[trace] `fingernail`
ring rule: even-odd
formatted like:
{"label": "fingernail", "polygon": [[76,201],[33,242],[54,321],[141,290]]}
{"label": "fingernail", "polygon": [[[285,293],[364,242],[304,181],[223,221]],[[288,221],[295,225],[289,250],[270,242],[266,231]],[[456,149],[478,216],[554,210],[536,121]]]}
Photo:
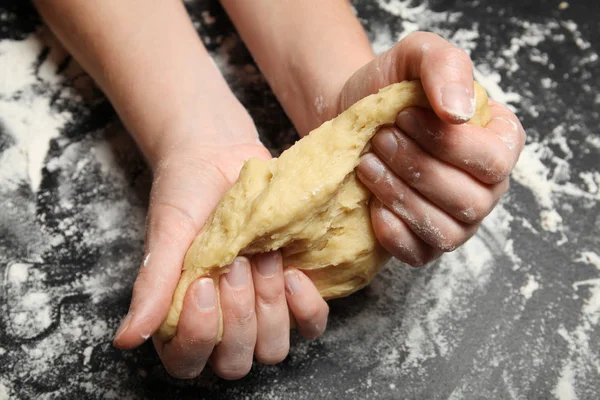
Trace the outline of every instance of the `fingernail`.
{"label": "fingernail", "polygon": [[114,337],[113,341],[118,341],[118,340],[122,334],[126,331],[129,326],[130,323],[133,316],[133,312],[130,311],[123,319],[121,322],[119,327]]}
{"label": "fingernail", "polygon": [[266,253],[255,256],[255,260],[256,268],[259,274],[264,277],[270,277],[276,274],[279,268],[280,262],[280,256],[278,252],[269,252],[271,253]]}
{"label": "fingernail", "polygon": [[374,183],[376,183],[382,178],[385,173],[385,168],[382,162],[373,154],[369,153],[363,156],[359,164],[358,169],[359,173],[365,177],[368,180]]}
{"label": "fingernail", "polygon": [[474,113],[474,98],[471,97],[467,88],[462,85],[455,83],[444,86],[441,90],[441,102],[444,109],[455,118],[457,122],[466,122],[472,118]]}
{"label": "fingernail", "polygon": [[421,134],[422,130],[421,126],[418,120],[413,113],[407,111],[403,111],[398,114],[396,119],[396,123],[401,130],[405,133],[412,138],[417,138]]}
{"label": "fingernail", "polygon": [[195,299],[199,308],[203,310],[209,310],[214,309],[215,305],[215,290],[213,280],[209,278],[204,278],[199,281],[196,287]]}
{"label": "fingernail", "polygon": [[249,278],[248,273],[249,267],[248,260],[244,257],[237,257],[233,262],[230,267],[229,271],[226,275],[226,279],[230,286],[237,288],[241,287],[247,284]]}
{"label": "fingernail", "polygon": [[374,146],[383,156],[389,160],[393,159],[397,153],[398,149],[398,142],[396,137],[393,132],[389,129],[384,129],[376,134],[372,141]]}
{"label": "fingernail", "polygon": [[284,273],[286,291],[291,295],[295,294],[297,292],[301,289],[301,284],[298,276],[295,270],[289,270]]}

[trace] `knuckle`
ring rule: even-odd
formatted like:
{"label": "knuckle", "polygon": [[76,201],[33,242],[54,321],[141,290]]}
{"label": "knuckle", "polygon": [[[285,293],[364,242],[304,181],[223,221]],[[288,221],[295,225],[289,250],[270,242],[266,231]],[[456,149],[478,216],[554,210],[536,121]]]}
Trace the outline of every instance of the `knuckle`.
{"label": "knuckle", "polygon": [[296,318],[299,324],[307,324],[313,322],[319,318],[320,311],[320,307],[317,303],[306,306]]}
{"label": "knuckle", "polygon": [[315,302],[311,305],[305,306],[304,310],[300,313],[296,317],[297,322],[302,325],[308,325],[313,324],[318,321],[324,316],[326,318],[329,312],[329,308],[326,302],[322,301],[323,302]]}
{"label": "knuckle", "polygon": [[467,53],[461,48],[454,46],[452,46],[442,50],[442,57],[448,62],[462,67],[464,64],[470,65],[472,64],[471,60]]}
{"label": "knuckle", "polygon": [[235,380],[240,379],[244,377],[250,372],[252,365],[251,361],[242,361],[238,360],[233,362],[220,363],[216,366],[215,371],[221,378],[228,380]]}
{"label": "knuckle", "polygon": [[446,233],[441,233],[438,229],[438,234],[432,236],[431,245],[436,249],[443,252],[452,252],[459,246],[463,243],[463,235],[455,229],[447,229]]}
{"label": "knuckle", "polygon": [[412,254],[408,254],[408,256],[404,262],[413,268],[419,268],[423,267],[426,263],[424,259],[419,258]]}
{"label": "knuckle", "polygon": [[398,247],[397,242],[398,233],[391,227],[391,224],[387,224],[383,220],[382,223],[378,224],[375,230],[376,235],[381,245],[385,248],[389,250],[396,249],[394,248]]}
{"label": "knuckle", "polygon": [[395,245],[389,247],[389,248],[382,244],[394,257],[413,268],[417,268],[422,267],[425,263],[420,254],[419,249],[412,246],[397,242],[393,244]]}
{"label": "knuckle", "polygon": [[255,315],[255,310],[254,305],[248,301],[244,301],[244,302],[236,305],[231,312],[232,322],[237,325],[242,326],[249,324]]}
{"label": "knuckle", "polygon": [[326,331],[327,320],[325,319],[324,323],[318,323],[306,324],[300,327],[300,332],[303,337],[310,339],[315,339],[322,335]]}
{"label": "knuckle", "polygon": [[147,220],[147,227],[146,238],[152,243],[158,243],[162,247],[179,246],[180,243],[189,241],[189,238],[196,235],[199,230],[200,225],[193,215],[181,200],[171,199],[156,195],[156,199],[152,198]]}
{"label": "knuckle", "polygon": [[289,341],[282,341],[282,343],[276,346],[272,346],[266,349],[257,350],[255,355],[258,362],[262,364],[268,365],[272,365],[277,364],[283,361],[287,356],[289,352]]}
{"label": "knuckle", "polygon": [[212,349],[215,344],[216,340],[217,333],[216,330],[213,332],[207,332],[203,334],[199,334],[192,338],[188,342],[190,347],[202,349]]}
{"label": "knuckle", "polygon": [[481,190],[477,190],[472,193],[470,197],[462,196],[468,200],[461,201],[459,210],[459,219],[468,224],[474,224],[482,221],[492,208],[492,201],[488,192]]}
{"label": "knuckle", "polygon": [[258,302],[259,306],[266,308],[271,308],[278,305],[282,304],[285,300],[285,293],[283,288],[274,289],[270,288],[262,292],[257,293]]}
{"label": "knuckle", "polygon": [[492,160],[490,171],[490,175],[491,183],[499,183],[506,179],[510,173],[512,168],[512,165],[508,157],[496,156]]}
{"label": "knuckle", "polygon": [[148,270],[142,267],[139,271],[136,279],[133,286],[133,293],[132,298],[137,298],[140,294],[142,292],[150,288],[151,284],[151,276]]}
{"label": "knuckle", "polygon": [[404,261],[409,267],[414,268],[420,268],[425,266],[425,264],[423,261],[413,258],[409,258],[408,260]]}

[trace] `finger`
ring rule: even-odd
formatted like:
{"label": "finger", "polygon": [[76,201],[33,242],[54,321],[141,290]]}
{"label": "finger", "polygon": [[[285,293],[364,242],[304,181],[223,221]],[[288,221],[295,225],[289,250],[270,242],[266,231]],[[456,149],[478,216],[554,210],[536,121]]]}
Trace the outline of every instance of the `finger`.
{"label": "finger", "polygon": [[285,359],[289,351],[289,337],[290,323],[285,294],[281,253],[277,252],[255,255],[252,260],[253,267],[252,271],[255,293],[255,305],[257,324],[257,338],[255,350],[255,355],[258,361],[264,364],[275,364]]}
{"label": "finger", "polygon": [[404,221],[417,236],[436,249],[444,251],[452,251],[463,243],[475,233],[477,226],[465,224],[456,220],[423,197],[400,179],[373,153],[367,153],[363,158],[357,169],[357,176],[384,204]]}
{"label": "finger", "polygon": [[312,282],[306,275],[296,268],[287,268],[284,274],[287,303],[295,319],[298,332],[303,336],[307,338],[313,339],[319,336],[325,331],[327,323],[329,308],[326,302],[321,296]]}
{"label": "finger", "polygon": [[471,125],[452,125],[439,120],[431,111],[418,108],[410,108],[399,113],[396,119],[397,126],[408,136],[418,143],[420,147],[433,156],[469,173],[482,182],[488,184],[496,184],[506,179],[517,160],[524,141],[524,134],[517,124],[517,131],[509,121],[513,121],[510,111],[496,105],[493,109],[493,118],[485,128]]}
{"label": "finger", "polygon": [[253,283],[251,277],[250,263],[246,257],[237,257],[231,265],[230,270],[220,281],[220,294],[221,308],[223,315],[223,335],[222,340],[211,356],[211,364],[215,372],[224,379],[239,379],[246,375],[251,369],[255,344],[257,336],[257,327],[255,311],[255,300]]}
{"label": "finger", "polygon": [[493,206],[507,189],[509,184],[506,180],[496,185],[487,185],[482,183],[469,174],[449,164],[439,160],[424,151],[410,138],[394,126],[380,129],[371,142],[376,153],[401,180],[437,206],[460,221],[467,223],[474,223],[479,222],[492,211]]}
{"label": "finger", "polygon": [[492,116],[492,119],[485,128],[490,130],[495,134],[499,136],[509,149],[513,151],[514,156],[513,159],[515,165],[518,159],[518,156],[521,152],[525,144],[526,138],[526,133],[521,123],[515,114],[503,105],[493,100],[489,100],[490,112]]}
{"label": "finger", "polygon": [[147,224],[146,241],[146,254],[134,285],[130,309],[115,336],[114,345],[120,348],[132,348],[142,343],[156,331],[166,316],[171,303],[173,293],[180,277],[184,256],[198,231],[229,185],[212,166],[206,165],[202,168],[195,164],[194,168],[200,168],[193,177],[183,172],[184,168],[158,167],[152,190]]}
{"label": "finger", "polygon": [[380,89],[391,84],[406,80],[421,79],[425,91],[435,113],[443,120],[449,123],[460,123],[468,121],[473,116],[475,109],[475,94],[473,80],[473,70],[471,61],[466,53],[439,36],[428,32],[415,32],[405,38],[355,73],[350,79],[342,92],[340,103],[342,111],[349,107],[357,101],[366,96],[375,93]]}
{"label": "finger", "polygon": [[154,337],[154,343],[160,358],[168,372],[176,378],[189,379],[198,376],[204,368],[209,357],[214,347],[218,332],[219,321],[218,304],[217,296],[213,280],[209,278],[201,278],[190,286],[186,294],[176,334],[169,342],[164,343]]}
{"label": "finger", "polygon": [[413,267],[420,267],[437,258],[443,253],[426,243],[415,234],[407,225],[404,221],[382,204],[380,200],[374,197],[371,203],[371,219],[374,232],[380,244],[393,256],[399,260]]}

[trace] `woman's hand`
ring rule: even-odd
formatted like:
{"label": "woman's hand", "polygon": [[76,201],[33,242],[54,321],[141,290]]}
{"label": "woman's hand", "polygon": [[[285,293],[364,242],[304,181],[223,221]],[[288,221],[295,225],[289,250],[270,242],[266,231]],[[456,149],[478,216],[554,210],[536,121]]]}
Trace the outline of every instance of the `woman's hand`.
{"label": "woman's hand", "polygon": [[[182,2],[158,2],[149,8],[144,0],[88,2],[75,0],[64,0],[60,2],[34,1],[42,16],[57,37],[103,90],[144,154],[154,173],[146,236],[146,253],[135,284],[131,307],[115,338],[115,345],[121,348],[131,348],[141,344],[155,332],[166,316],[180,275],[184,256],[194,238],[223,194],[237,178],[242,162],[251,157],[269,158],[269,152],[259,143],[253,121],[232,93],[203,46]],[[293,268],[283,273],[279,253],[235,260],[229,273],[220,280],[220,298],[224,324],[223,341],[215,347],[219,314],[213,282],[207,278],[195,282],[187,292],[176,337],[168,342],[153,341],[167,370],[175,376],[188,378],[198,375],[209,360],[217,374],[225,378],[239,378],[249,371],[254,353],[260,362],[275,363],[286,357],[289,346],[289,307],[298,324],[299,332],[308,337],[317,337],[326,325],[328,307],[310,280]]]}
{"label": "woman's hand", "polygon": [[406,80],[420,79],[434,110],[408,109],[398,115],[395,126],[382,129],[372,140],[373,151],[365,155],[358,168],[359,177],[376,197],[372,203],[372,220],[375,232],[382,245],[400,260],[415,266],[427,263],[445,251],[451,251],[474,234],[480,222],[490,211],[508,187],[507,177],[516,162],[524,143],[524,131],[514,114],[498,103],[490,102],[492,121],[484,128],[465,125],[474,113],[474,93],[472,64],[467,54],[435,34],[422,32],[413,33],[376,58],[365,33],[346,0],[287,2],[221,0],[274,91],[301,135],[305,135],[324,122],[336,116],[357,101],[388,85]]}
{"label": "woman's hand", "polygon": [[[223,339],[215,348],[219,317],[219,305],[213,279],[203,277],[191,285],[186,294],[176,335],[168,342],[153,339],[160,358],[171,375],[181,378],[197,377],[209,361],[217,374],[226,379],[237,379],[247,374],[251,367],[254,354],[259,362],[273,364],[281,361],[287,356],[289,349],[290,309],[297,322],[300,333],[311,338],[319,336],[326,326],[328,307],[310,280],[301,272],[295,269],[283,270],[280,252],[275,252],[248,257],[237,257],[219,283],[220,303],[223,314]],[[171,136],[182,138],[177,144],[167,146],[157,162],[150,162],[155,168],[147,226],[146,254],[134,286],[131,308],[115,338],[115,344],[121,348],[130,348],[138,345],[155,332],[166,316],[179,278],[185,253],[223,194],[234,182],[244,161],[251,157],[270,158],[269,152],[258,141],[253,123],[240,105],[237,113],[230,109],[227,123],[217,117],[214,124],[207,124],[208,116],[199,121],[198,129],[204,129],[203,135],[196,135],[191,127],[188,134]]]}
{"label": "woman's hand", "polygon": [[516,163],[525,141],[525,133],[515,115],[505,107],[490,100],[491,122],[484,128],[465,124],[473,115],[475,105],[472,66],[467,54],[435,34],[418,32],[410,35],[355,73],[346,83],[337,102],[339,113],[358,100],[388,85],[405,80],[420,79],[433,110],[414,108],[406,109],[398,115],[394,126],[381,128],[371,141],[373,150],[362,158],[357,170],[359,178],[376,196],[371,205],[372,222],[377,239],[395,257],[413,266],[420,266],[461,245],[474,234],[483,218],[488,215],[509,186],[508,175]]}

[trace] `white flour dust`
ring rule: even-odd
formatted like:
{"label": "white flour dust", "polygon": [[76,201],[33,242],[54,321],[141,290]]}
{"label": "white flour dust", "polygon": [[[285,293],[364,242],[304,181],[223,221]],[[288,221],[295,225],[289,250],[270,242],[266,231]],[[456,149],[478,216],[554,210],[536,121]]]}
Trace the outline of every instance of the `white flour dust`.
{"label": "white flour dust", "polygon": [[[573,207],[580,203],[592,210],[600,199],[600,173],[592,170],[574,172],[569,162],[576,157],[570,138],[574,132],[584,132],[586,144],[592,154],[600,150],[600,137],[597,127],[590,128],[573,113],[564,113],[553,92],[562,82],[550,73],[558,68],[555,61],[543,50],[544,46],[571,42],[581,51],[578,67],[597,62],[598,56],[572,21],[540,23],[512,19],[506,22],[520,30],[507,45],[495,52],[488,51],[490,38],[477,21],[464,22],[463,13],[433,11],[427,1],[376,0],[377,6],[401,20],[402,33],[383,24],[373,24],[370,34],[375,52],[382,53],[407,34],[418,29],[435,31],[475,56],[475,76],[493,99],[506,104],[530,121],[532,139],[526,146],[513,175],[519,195],[526,193],[535,200],[535,209],[518,217],[511,215],[513,196],[502,202],[486,220],[479,234],[458,250],[443,257],[430,274],[410,271],[392,262],[362,295],[375,297],[336,325],[335,320],[319,344],[326,350],[315,359],[330,357],[329,349],[341,349],[349,362],[372,372],[347,389],[347,393],[372,390],[381,376],[391,380],[407,377],[417,384],[428,385],[428,361],[453,364],[463,340],[473,340],[463,326],[480,311],[473,299],[484,301],[489,289],[502,284],[512,285],[505,304],[516,319],[494,329],[477,350],[466,376],[448,397],[457,399],[477,391],[477,381],[493,381],[485,375],[491,365],[500,370],[506,393],[515,398],[525,398],[532,381],[543,366],[545,341],[531,349],[531,374],[523,367],[523,376],[514,373],[506,348],[500,346],[502,335],[524,327],[516,324],[527,317],[522,311],[553,289],[543,272],[524,262],[523,250],[511,227],[519,225],[557,248],[577,243],[569,229]],[[128,199],[120,201],[105,195],[113,192],[125,198],[132,188],[118,165],[111,140],[86,139],[65,148],[60,155],[48,157],[48,150],[75,116],[52,106],[52,96],[75,98],[80,95],[64,83],[64,74],[55,73],[64,51],[52,44],[49,58],[36,72],[36,62],[48,36],[43,32],[20,41],[0,40],[0,118],[3,129],[15,143],[0,154],[0,190],[14,191],[24,183],[35,195],[43,191],[44,168],[59,178],[57,207],[66,212],[59,225],[60,234],[44,231],[44,240],[35,246],[26,259],[9,264],[2,283],[9,294],[7,306],[8,335],[42,337],[22,345],[23,362],[10,365],[12,377],[52,375],[55,364],[69,365],[86,384],[79,387],[92,397],[99,393],[92,379],[101,380],[103,397],[118,396],[121,388],[102,372],[92,371],[98,347],[109,341],[118,321],[73,304],[57,308],[63,298],[85,295],[95,307],[115,292],[123,296],[129,283],[123,281],[123,270],[129,268],[133,279],[139,256],[111,246],[120,239],[141,240],[144,209]],[[558,399],[575,399],[585,379],[600,370],[599,354],[591,350],[600,318],[600,257],[595,249],[583,249],[569,267],[587,271],[586,278],[567,286],[582,303],[575,323],[556,330],[568,355],[555,373],[554,394]],[[81,243],[83,247],[107,249],[94,260],[95,266],[64,286],[49,287],[41,253],[65,243]],[[253,65],[230,65],[230,56],[240,43],[232,36],[225,38],[214,57],[221,70],[240,76],[245,86],[263,81]],[[538,82],[548,98],[536,99],[530,90],[508,83],[532,65],[542,68]],[[504,255],[520,281],[514,284],[494,281],[498,257]],[[561,113],[557,126],[544,135],[535,131],[536,124],[551,111]],[[302,340],[292,350],[291,363],[314,362],[306,357],[313,344]],[[82,202],[70,180],[86,183],[89,178],[97,199]],[[14,396],[11,381],[0,376],[0,400]],[[201,24],[215,24],[215,16],[202,12]],[[388,308],[379,306],[390,303],[398,304],[401,309],[391,315]],[[55,320],[59,325],[47,335],[42,335]],[[274,379],[272,387],[286,389],[285,384]],[[557,103],[557,110],[546,110],[543,105]],[[64,397],[65,393],[59,389],[48,396]],[[593,101],[600,105],[600,95],[588,94]],[[385,388],[402,389],[394,383],[385,382]],[[317,111],[324,105],[317,97],[314,104]],[[263,397],[277,398],[276,388]],[[117,372],[128,373],[121,364]],[[0,357],[8,351],[0,347]],[[462,29],[452,27],[460,21]],[[525,332],[534,337],[540,332]]]}
{"label": "white flour dust", "polygon": [[[60,130],[71,118],[70,113],[51,110],[51,97],[37,95],[36,88],[45,84],[59,88],[60,77],[52,74],[48,68],[41,69],[39,77],[46,80],[41,83],[35,78],[34,70],[38,55],[43,48],[43,42],[34,34],[22,41],[0,41],[0,53],[2,60],[0,67],[0,120],[9,135],[16,139],[17,145],[2,153],[0,161],[0,180],[13,187],[20,180],[27,180],[33,192],[37,191],[41,182],[41,174],[50,141],[60,135]],[[16,92],[20,94],[14,99]]]}
{"label": "white flour dust", "polygon": [[[23,220],[24,226],[14,226],[14,232],[24,240],[22,258],[9,260],[1,280],[6,301],[2,306],[7,338],[32,339],[19,347],[9,366],[11,380],[47,376],[56,372],[56,365],[74,369],[91,381],[94,376],[89,369],[94,356],[94,349],[110,340],[118,321],[93,313],[94,307],[73,306],[63,302],[74,296],[89,296],[89,304],[98,303],[116,292],[126,291],[130,284],[123,279],[123,271],[130,270],[133,279],[139,255],[127,248],[119,256],[111,246],[131,242],[139,244],[143,234],[145,208],[139,204],[132,205],[131,184],[115,156],[114,147],[131,154],[132,145],[124,133],[111,136],[108,128],[109,141],[89,135],[69,144],[59,155],[49,155],[50,145],[68,141],[62,134],[75,117],[71,112],[53,104],[63,100],[77,103],[79,107],[97,102],[97,97],[83,98],[93,92],[91,81],[74,62],[61,73],[56,72],[67,55],[44,29],[21,40],[0,40],[0,126],[9,141],[0,154],[0,194],[11,202],[24,201],[15,194],[22,187],[30,188],[29,205],[18,205],[34,215],[36,203],[51,196],[42,185],[45,173],[53,174],[56,181],[56,198],[52,211],[62,214],[54,231],[45,226],[46,216],[42,213],[37,220]],[[63,264],[45,264],[44,252],[61,253],[67,250],[77,257],[79,249],[91,249],[106,248],[88,270],[76,258],[78,273],[65,283],[53,283],[48,270],[71,267]],[[12,396],[12,386],[2,377],[0,381],[0,399]],[[98,394],[98,388],[90,384],[89,395]],[[62,249],[67,244],[80,247],[73,250]],[[60,388],[53,396],[65,397]],[[84,117],[89,110],[83,109],[78,118]],[[111,392],[109,387],[101,389],[103,394]],[[124,139],[129,148],[117,142]],[[48,55],[42,60],[39,54],[45,54],[45,48]],[[110,196],[119,196],[124,200],[116,200]]]}
{"label": "white flour dust", "polygon": [[530,299],[535,291],[539,289],[540,288],[540,284],[538,283],[533,275],[529,275],[527,282],[524,286],[520,288],[520,292],[526,299]]}

